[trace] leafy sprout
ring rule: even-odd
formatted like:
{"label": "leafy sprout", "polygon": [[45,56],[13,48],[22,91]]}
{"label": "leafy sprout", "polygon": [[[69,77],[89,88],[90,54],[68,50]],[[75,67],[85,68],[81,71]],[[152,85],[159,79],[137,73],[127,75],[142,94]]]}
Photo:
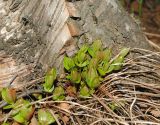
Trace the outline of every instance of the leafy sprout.
{"label": "leafy sprout", "polygon": [[1,92],[1,93],[3,100],[4,100],[9,104],[13,104],[15,102],[16,98],[16,93],[15,89],[9,88],[3,88]]}
{"label": "leafy sprout", "polygon": [[73,59],[68,57],[64,57],[63,63],[64,67],[67,71],[70,71],[74,66],[75,68],[75,64]]}
{"label": "leafy sprout", "polygon": [[[95,89],[100,86],[102,79],[103,81],[103,77],[110,73],[111,73],[114,71],[120,71],[123,66],[124,59],[127,54],[128,54],[130,49],[128,48],[123,48],[117,56],[112,59],[112,54],[111,49],[105,48],[107,49],[103,49],[101,40],[95,40],[92,45],[83,45],[77,53],[77,54],[72,57],[73,58],[68,57],[64,57],[64,62],[63,60],[64,68],[68,71],[66,72],[68,75],[66,77],[72,84],[78,88],[80,88],[79,90],[80,96],[90,96],[91,92],[90,91],[94,92]],[[83,86],[82,84],[83,82]]]}
{"label": "leafy sprout", "polygon": [[28,123],[28,122],[31,118],[34,112],[34,110],[33,106],[30,105],[30,102],[21,98],[22,99],[17,100],[15,104],[14,103],[13,111],[12,115],[14,120],[19,123],[25,124]]}
{"label": "leafy sprout", "polygon": [[52,92],[54,89],[54,80],[55,82],[57,75],[56,70],[57,69],[53,68],[46,74],[45,79],[45,83],[43,84],[44,90],[44,91],[48,92]]}
{"label": "leafy sprout", "polygon": [[[52,114],[46,109],[39,109],[38,112],[38,120],[40,125],[49,125],[55,122],[55,120]],[[56,117],[58,117],[57,115]]]}
{"label": "leafy sprout", "polygon": [[65,92],[63,88],[64,87],[59,86],[55,88],[53,92],[53,100],[64,100],[65,98]]}

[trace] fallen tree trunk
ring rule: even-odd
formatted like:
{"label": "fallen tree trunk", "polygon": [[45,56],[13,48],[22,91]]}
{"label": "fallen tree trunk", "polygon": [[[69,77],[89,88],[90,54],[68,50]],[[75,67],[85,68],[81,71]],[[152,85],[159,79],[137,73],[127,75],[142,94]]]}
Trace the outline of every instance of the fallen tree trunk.
{"label": "fallen tree trunk", "polygon": [[74,52],[76,48],[76,44],[80,45],[85,42],[91,43],[94,39],[101,39],[106,47],[113,48],[115,54],[122,46],[133,47],[138,47],[147,49],[151,49],[150,48],[134,19],[129,16],[124,10],[119,3],[118,0],[106,0],[96,1],[98,0],[78,1],[74,0],[70,2],[63,0],[0,0],[0,68],[0,86],[6,86],[13,77],[18,76],[13,84],[17,87],[20,84],[26,80],[34,79],[42,76],[45,71],[54,65],[61,73],[61,63],[63,59],[64,52],[70,55]]}

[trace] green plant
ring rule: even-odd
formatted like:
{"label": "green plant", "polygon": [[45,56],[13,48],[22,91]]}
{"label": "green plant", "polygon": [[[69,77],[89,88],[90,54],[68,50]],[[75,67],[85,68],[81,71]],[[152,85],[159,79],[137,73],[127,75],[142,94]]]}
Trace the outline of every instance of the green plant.
{"label": "green plant", "polygon": [[1,93],[3,100],[4,100],[9,104],[14,104],[14,103],[16,99],[16,93],[15,89],[9,88],[3,88],[1,92]]}
{"label": "green plant", "polygon": [[102,49],[102,44],[101,40],[95,40],[92,45],[83,45],[77,53],[77,54],[72,57],[73,58],[65,57],[63,63],[68,75],[66,77],[72,84],[78,88],[80,88],[79,92],[80,96],[90,96],[101,83],[101,82],[103,79],[103,77],[110,73],[114,72],[112,71],[117,71],[121,69],[123,65],[123,62],[125,57],[129,52],[129,48],[125,48],[121,50],[121,51],[117,56],[112,59],[111,58],[112,56],[111,49]]}
{"label": "green plant", "polygon": [[21,99],[18,99],[13,108],[14,109],[12,115],[13,119],[17,122],[23,124],[28,124],[30,119],[32,116],[34,112],[34,108],[31,106],[29,101]]}
{"label": "green plant", "polygon": [[64,97],[65,92],[63,88],[64,87],[59,86],[55,88],[53,92],[53,100],[64,100],[65,99],[65,95]]}
{"label": "green plant", "polygon": [[[55,120],[51,113],[46,109],[39,109],[38,112],[38,120],[40,125],[49,125],[55,122]],[[57,114],[56,117],[58,117]]]}
{"label": "green plant", "polygon": [[54,89],[54,80],[55,82],[57,75],[56,70],[57,69],[53,68],[48,72],[47,73],[45,77],[45,83],[43,84],[44,90],[45,92],[49,92],[49,93],[53,91]]}
{"label": "green plant", "polygon": [[[9,105],[6,106],[2,109],[12,109],[12,113],[11,115],[14,120],[19,123],[27,125],[30,122],[28,122],[32,116],[34,112],[34,110],[33,106],[31,106],[29,101],[25,100],[22,98],[17,100],[15,99],[16,95],[15,91],[14,94],[15,95],[8,97],[8,96],[13,90],[7,88],[3,88],[5,89],[2,91],[3,98]],[[14,98],[14,102],[13,100]]]}

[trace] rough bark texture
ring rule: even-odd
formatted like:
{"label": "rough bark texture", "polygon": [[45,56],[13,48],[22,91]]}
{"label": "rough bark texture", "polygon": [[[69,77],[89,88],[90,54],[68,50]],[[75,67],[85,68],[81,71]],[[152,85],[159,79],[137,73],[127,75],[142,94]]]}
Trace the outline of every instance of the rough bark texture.
{"label": "rough bark texture", "polygon": [[134,20],[128,15],[117,1],[113,0],[101,0],[101,2],[96,0],[90,0],[86,1],[82,1],[76,2],[76,5],[81,14],[80,14],[82,19],[79,23],[81,24],[82,21],[82,26],[86,33],[87,38],[91,41],[98,38],[102,39],[106,45],[107,46],[115,46],[113,47],[120,46],[137,47],[144,48],[148,48],[146,41],[143,36],[138,26]]}
{"label": "rough bark texture", "polygon": [[[91,42],[96,39],[102,39],[106,47],[114,48],[114,52],[123,46],[145,48],[149,49],[149,46],[135,21],[126,13],[118,2],[118,0],[86,0],[78,1],[74,0],[70,2],[63,0],[0,0],[0,75],[0,86],[4,86],[15,74],[19,74],[16,83],[18,84],[22,81],[24,81],[24,77],[32,73],[32,77],[27,78],[34,78],[33,74],[36,74],[35,78],[36,77],[40,76],[44,73],[41,71],[46,71],[49,67],[55,65],[60,72],[60,67],[63,57],[64,56],[59,54],[64,52],[62,51],[67,51],[68,54],[72,53],[75,49],[74,45],[77,43],[79,45],[84,42]],[[69,49],[65,50],[70,44]]]}

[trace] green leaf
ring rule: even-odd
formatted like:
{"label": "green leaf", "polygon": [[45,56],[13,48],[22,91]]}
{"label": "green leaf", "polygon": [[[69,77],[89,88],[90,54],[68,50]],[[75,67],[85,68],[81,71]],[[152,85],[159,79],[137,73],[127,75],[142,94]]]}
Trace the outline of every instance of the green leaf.
{"label": "green leaf", "polygon": [[97,40],[95,41],[94,41],[92,45],[90,45],[92,46],[88,48],[88,53],[93,57],[95,57],[96,52],[102,48],[102,44],[101,40]]}
{"label": "green leaf", "polygon": [[9,104],[14,104],[14,103],[16,99],[16,93],[15,89],[9,88],[11,89],[7,88],[3,88],[1,92],[3,100],[7,102]]}
{"label": "green leaf", "polygon": [[97,88],[100,84],[100,82],[98,74],[95,68],[90,68],[87,73],[86,78],[86,82],[88,86],[92,89]]}
{"label": "green leaf", "polygon": [[107,73],[109,73],[113,71],[117,71],[121,69],[123,65],[124,57],[122,56],[118,56],[117,58],[113,60],[112,64],[110,65],[108,71],[107,69]]}
{"label": "green leaf", "polygon": [[79,67],[84,67],[89,64],[88,55],[86,53],[88,49],[88,46],[85,45],[83,46],[82,47],[78,52],[74,59],[75,64]]}
{"label": "green leaf", "polygon": [[100,75],[101,76],[105,76],[108,71],[110,65],[109,62],[105,61],[104,61],[99,65],[98,69],[97,69]]}
{"label": "green leaf", "polygon": [[[83,53],[82,54],[81,53],[75,56],[74,60],[76,65],[77,65],[78,67],[84,67],[87,66],[89,64],[89,60],[87,59],[87,57],[86,57],[87,55]],[[81,55],[80,54],[81,54]]]}
{"label": "green leaf", "polygon": [[95,68],[95,70],[98,66],[98,59],[96,58],[92,58],[90,61],[89,65],[88,66],[89,70],[91,68]]}
{"label": "green leaf", "polygon": [[53,100],[64,100],[65,96],[64,97],[65,92],[63,88],[64,87],[58,86],[58,88],[57,86],[53,92]]}
{"label": "green leaf", "polygon": [[66,98],[64,97],[66,96],[62,95],[58,97],[57,101],[62,101]]}
{"label": "green leaf", "polygon": [[86,53],[87,52],[89,47],[87,46],[89,45],[84,44],[80,49],[78,52],[79,54],[79,52]]}
{"label": "green leaf", "polygon": [[19,123],[25,123],[26,122],[23,116],[19,113],[13,117],[14,120]]}
{"label": "green leaf", "polygon": [[27,121],[32,117],[34,110],[35,109],[31,106],[23,108],[20,112],[21,116]]}
{"label": "green leaf", "polygon": [[106,75],[106,71],[101,67],[100,68],[99,66],[98,71],[100,75],[101,76],[105,76]]}
{"label": "green leaf", "polygon": [[29,107],[30,106],[30,102],[26,100],[23,99],[23,98],[19,98],[21,99],[18,99],[14,105],[14,109],[19,109],[21,107]]}
{"label": "green leaf", "polygon": [[106,73],[112,73],[110,72],[114,71],[115,65],[110,65]]}
{"label": "green leaf", "polygon": [[86,84],[86,82],[85,84],[82,80],[80,88],[80,97],[85,98],[83,97],[88,97],[96,91],[93,89],[89,89]]}
{"label": "green leaf", "polygon": [[86,54],[82,52],[79,52],[77,55],[77,60],[79,63],[83,63],[83,62],[85,59]]}
{"label": "green leaf", "polygon": [[71,72],[69,79],[70,79],[72,83],[74,83],[79,84],[81,81],[81,74],[76,70],[78,69],[73,69]]}
{"label": "green leaf", "polygon": [[105,54],[103,51],[97,51],[94,58],[95,58],[99,61],[97,62],[100,63],[104,60]]}
{"label": "green leaf", "polygon": [[81,73],[81,79],[84,80],[87,74],[87,67],[84,67],[82,72]]}
{"label": "green leaf", "polygon": [[111,65],[114,65],[114,70],[116,71],[121,69],[122,68],[122,64],[124,60],[124,57],[120,56],[118,57],[117,57]]}
{"label": "green leaf", "polygon": [[84,67],[88,65],[89,64],[89,60],[88,60],[84,61],[84,62],[79,64],[77,63],[75,64],[79,67]]}
{"label": "green leaf", "polygon": [[85,97],[89,97],[90,96],[90,92],[89,88],[85,85],[83,86],[81,86],[80,91],[80,96]]}
{"label": "green leaf", "polygon": [[54,86],[51,87],[53,88],[46,87],[44,83],[43,85],[45,93],[46,92],[50,93],[54,90]]}
{"label": "green leaf", "polygon": [[88,47],[88,52],[90,55],[90,56],[94,57],[95,55],[95,51],[90,47],[89,49]]}
{"label": "green leaf", "polygon": [[90,92],[88,93],[92,94],[96,91],[94,89],[90,89]]}
{"label": "green leaf", "polygon": [[70,80],[71,78],[71,74],[70,74],[66,76],[66,79]]}
{"label": "green leaf", "polygon": [[102,51],[97,51],[95,55],[95,57],[98,61],[100,63],[104,61],[105,62],[109,62],[109,61],[111,58],[111,50],[110,49],[106,49]]}
{"label": "green leaf", "polygon": [[75,64],[73,59],[65,56],[63,62],[64,68],[68,71],[76,66],[75,65]]}
{"label": "green leaf", "polygon": [[14,107],[14,104],[9,104],[11,105],[8,105],[2,108],[5,109],[10,109]]}
{"label": "green leaf", "polygon": [[32,116],[34,112],[34,108],[31,106],[29,101],[23,99],[19,99],[19,101],[18,99],[14,106],[14,109],[12,115],[14,120],[19,123],[27,123],[30,119]]}
{"label": "green leaf", "polygon": [[120,54],[119,55],[124,58],[129,52],[130,50],[130,48],[123,48],[120,52]]}
{"label": "green leaf", "polygon": [[103,51],[105,55],[104,58],[105,63],[106,62],[109,62],[111,58],[112,54],[111,49],[106,49]]}
{"label": "green leaf", "polygon": [[51,113],[48,111],[44,109],[39,109],[38,112],[38,120],[40,124],[41,125],[49,125],[55,122],[55,120]]}
{"label": "green leaf", "polygon": [[[26,100],[25,100],[23,98],[21,98],[17,100],[16,103],[13,105],[13,108],[14,110],[13,109],[12,116],[14,116],[19,113],[20,111],[19,109],[22,108],[21,111],[23,108],[26,108],[30,106],[30,102]],[[22,108],[23,107],[23,108]]]}
{"label": "green leaf", "polygon": [[48,92],[52,92],[54,88],[54,84],[53,86],[55,80],[56,80],[57,75],[56,70],[57,69],[53,68],[46,74],[45,79],[45,83],[43,85],[45,91]]}

